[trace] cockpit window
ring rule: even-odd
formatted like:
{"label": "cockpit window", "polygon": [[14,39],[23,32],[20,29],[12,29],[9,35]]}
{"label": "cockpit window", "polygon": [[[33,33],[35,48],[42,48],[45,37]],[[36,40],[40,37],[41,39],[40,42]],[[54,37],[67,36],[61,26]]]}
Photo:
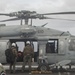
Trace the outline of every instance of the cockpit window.
{"label": "cockpit window", "polygon": [[72,38],[69,42],[69,50],[71,51],[75,51],[75,40],[73,39]]}
{"label": "cockpit window", "polygon": [[50,41],[49,39],[46,45],[46,53],[58,53],[58,40],[54,39],[54,41],[52,38]]}

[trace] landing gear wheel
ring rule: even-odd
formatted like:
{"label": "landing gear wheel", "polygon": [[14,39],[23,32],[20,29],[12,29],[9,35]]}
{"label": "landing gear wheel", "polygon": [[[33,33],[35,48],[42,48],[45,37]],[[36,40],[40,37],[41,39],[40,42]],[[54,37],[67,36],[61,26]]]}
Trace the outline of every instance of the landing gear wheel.
{"label": "landing gear wheel", "polygon": [[6,73],[5,72],[1,72],[1,74],[0,75],[6,75]]}
{"label": "landing gear wheel", "polygon": [[39,63],[38,70],[43,71],[48,71],[49,69],[49,65],[45,63],[41,63],[40,65]]}

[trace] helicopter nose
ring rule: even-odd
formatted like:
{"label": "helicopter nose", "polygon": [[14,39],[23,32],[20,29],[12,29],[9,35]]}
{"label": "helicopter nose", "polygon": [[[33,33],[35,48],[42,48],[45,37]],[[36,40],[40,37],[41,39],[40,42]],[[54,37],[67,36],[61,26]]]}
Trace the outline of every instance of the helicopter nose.
{"label": "helicopter nose", "polygon": [[36,30],[35,32],[35,29],[31,28],[21,28],[21,33],[26,34],[35,34]]}

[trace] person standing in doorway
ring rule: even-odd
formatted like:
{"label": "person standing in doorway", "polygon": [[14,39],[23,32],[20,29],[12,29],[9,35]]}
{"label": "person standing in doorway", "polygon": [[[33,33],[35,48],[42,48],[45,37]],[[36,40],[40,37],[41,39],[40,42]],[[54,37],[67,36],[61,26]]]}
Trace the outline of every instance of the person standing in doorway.
{"label": "person standing in doorway", "polygon": [[26,46],[23,51],[23,57],[24,55],[23,60],[22,72],[24,72],[26,63],[28,63],[29,67],[29,71],[31,71],[31,66],[32,60],[34,56],[34,50],[31,45],[29,41],[27,41],[26,44]]}
{"label": "person standing in doorway", "polygon": [[12,43],[12,45],[10,49],[11,51],[11,55],[10,53],[11,56],[11,60],[10,67],[10,71],[12,74],[12,67],[13,69],[13,73],[15,73],[15,66],[17,58],[17,53],[16,44],[14,43]]}

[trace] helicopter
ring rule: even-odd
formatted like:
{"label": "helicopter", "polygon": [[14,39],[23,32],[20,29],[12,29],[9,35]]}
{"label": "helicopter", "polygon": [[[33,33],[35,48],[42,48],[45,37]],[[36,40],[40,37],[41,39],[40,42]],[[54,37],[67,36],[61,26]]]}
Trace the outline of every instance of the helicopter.
{"label": "helicopter", "polygon": [[[0,58],[0,62],[3,63],[7,63],[5,54],[5,50],[9,48],[11,45],[11,43],[16,42],[21,42],[21,41],[25,43],[27,42],[25,41],[30,41],[33,45],[35,49],[35,43],[38,43],[36,44],[37,48],[36,52],[34,52],[34,60],[39,66],[38,68],[41,70],[47,70],[49,69],[49,65],[52,66],[60,66],[58,65],[62,66],[67,64],[71,65],[69,64],[75,64],[75,36],[71,35],[69,32],[65,32],[57,30],[51,29],[52,28],[47,28],[43,27],[47,24],[45,24],[41,26],[32,26],[32,19],[58,19],[62,20],[75,21],[75,20],[67,19],[56,18],[52,18],[44,16],[45,15],[57,15],[64,14],[62,15],[67,14],[75,14],[75,12],[62,12],[50,13],[40,14],[35,11],[31,11],[23,10],[21,11],[9,13],[0,13],[1,17],[3,15],[11,17],[16,17],[14,18],[5,20],[1,20],[0,22],[12,21],[17,20],[21,20],[21,25],[10,26],[2,25],[0,27],[0,51],[1,49]],[[28,22],[30,18],[31,20],[31,25],[28,25]],[[25,25],[22,25],[22,21],[25,20]],[[18,62],[23,61],[22,59],[21,61],[19,57],[18,60],[19,58]]]}

